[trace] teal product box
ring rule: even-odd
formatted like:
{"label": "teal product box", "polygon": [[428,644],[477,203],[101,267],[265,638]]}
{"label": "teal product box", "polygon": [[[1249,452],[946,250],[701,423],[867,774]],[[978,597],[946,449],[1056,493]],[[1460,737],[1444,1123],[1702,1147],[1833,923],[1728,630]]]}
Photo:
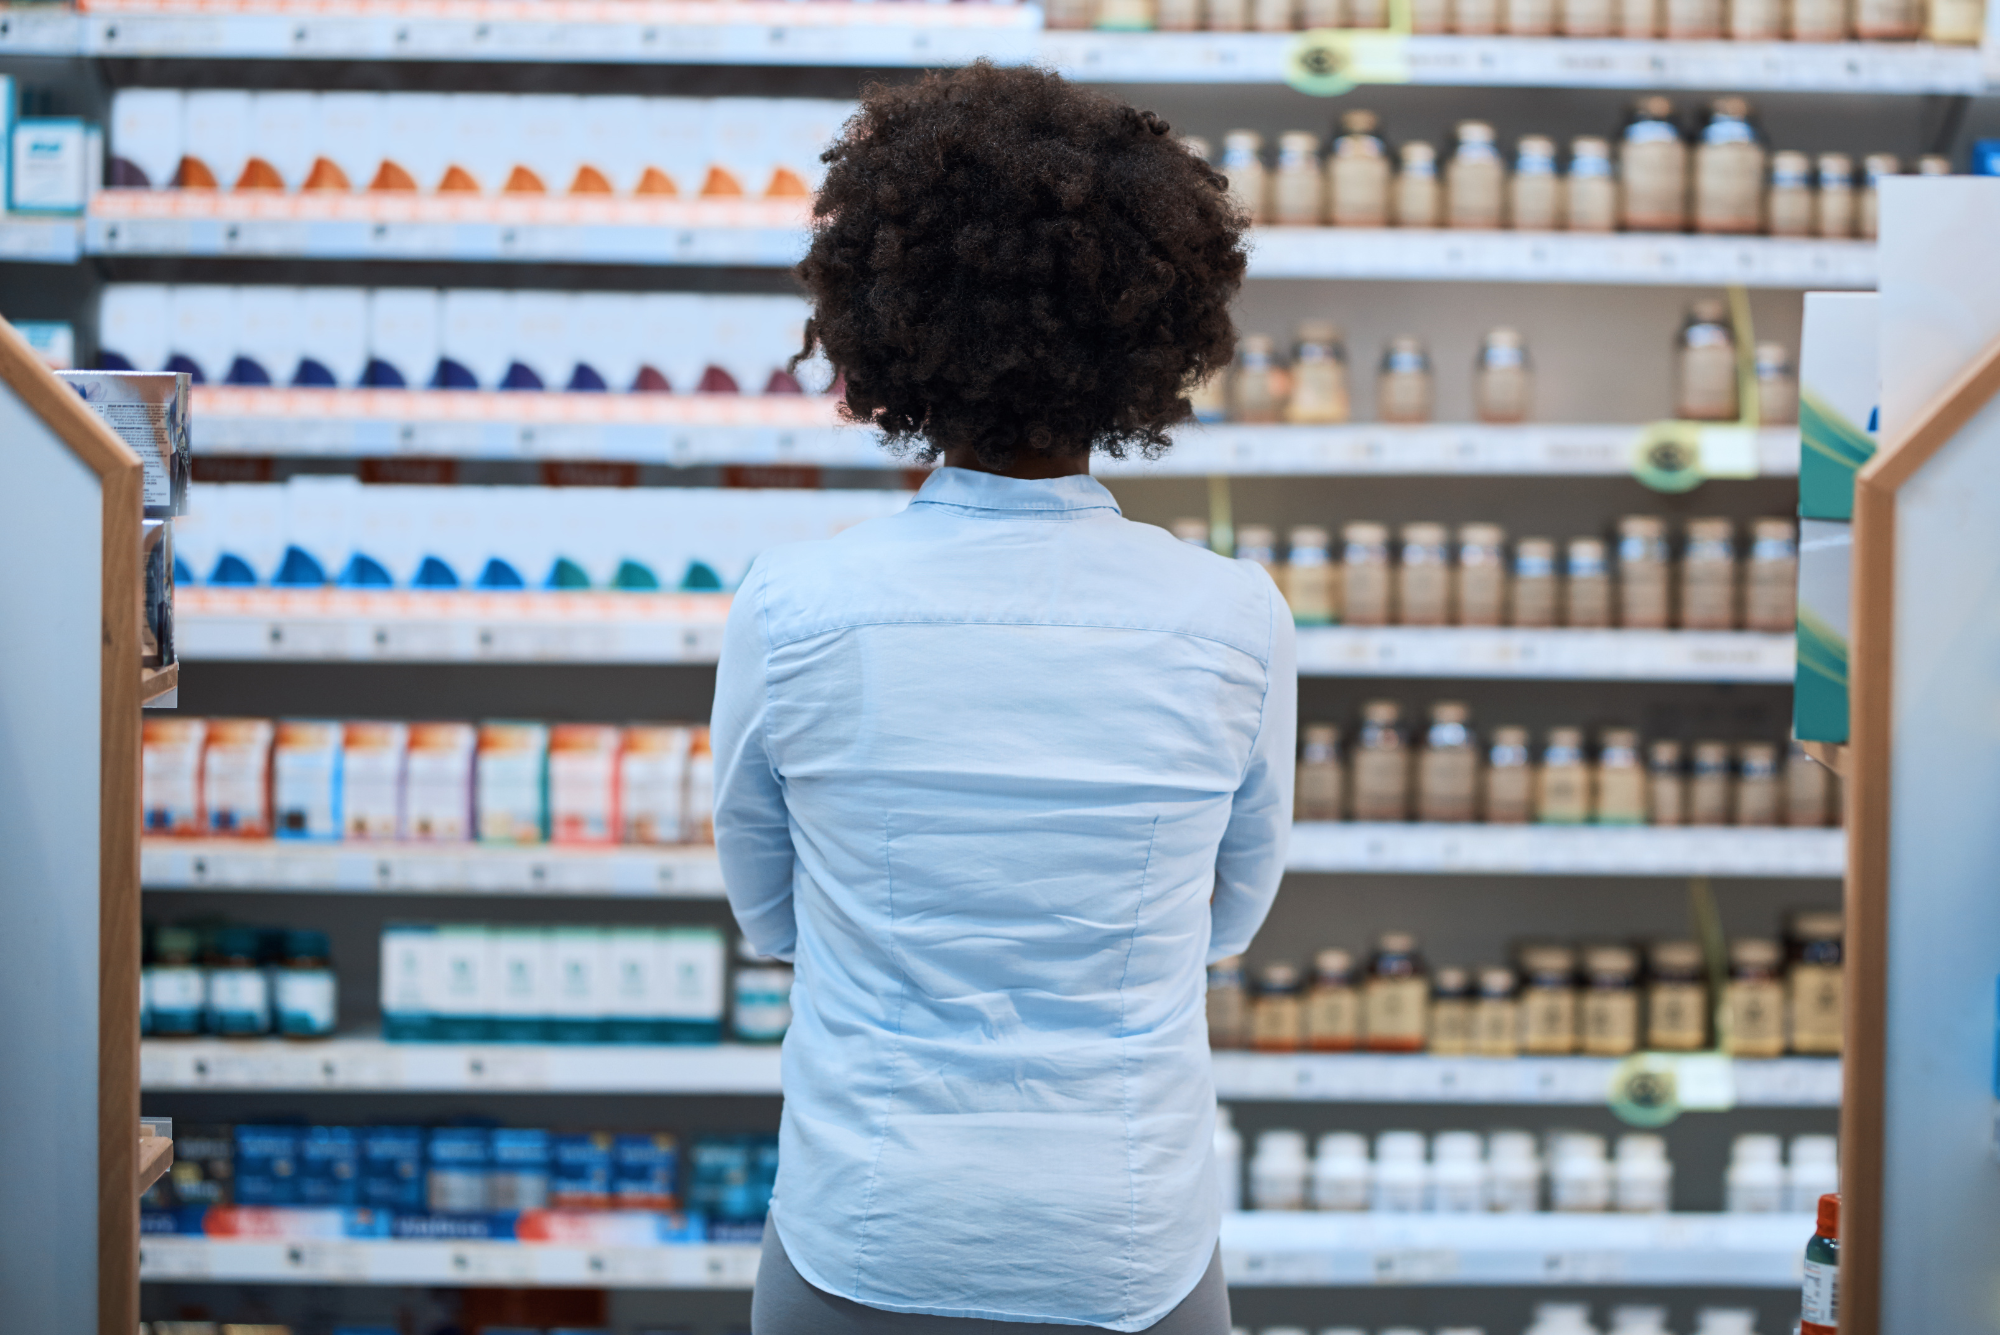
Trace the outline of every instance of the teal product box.
{"label": "teal product box", "polygon": [[11,212],[52,216],[76,216],[85,211],[94,183],[102,177],[102,137],[97,128],[75,118],[32,118],[13,123],[10,134],[8,206]]}
{"label": "teal product box", "polygon": [[1848,521],[1801,519],[1798,573],[1797,658],[1794,698],[1794,731],[1799,740],[1844,744],[1849,737],[1849,631],[1852,548],[1852,525]]}
{"label": "teal product box", "polygon": [[381,932],[380,973],[380,1006],[383,1018],[383,1038],[388,1041],[426,1041],[434,1038],[431,1008],[428,994],[434,961],[439,957],[436,928],[430,925],[388,923]]}
{"label": "teal product box", "polygon": [[1878,299],[1875,293],[1814,293],[1806,294],[1800,365],[1800,516],[1805,520],[1852,520],[1855,475],[1876,453],[1880,395]]}

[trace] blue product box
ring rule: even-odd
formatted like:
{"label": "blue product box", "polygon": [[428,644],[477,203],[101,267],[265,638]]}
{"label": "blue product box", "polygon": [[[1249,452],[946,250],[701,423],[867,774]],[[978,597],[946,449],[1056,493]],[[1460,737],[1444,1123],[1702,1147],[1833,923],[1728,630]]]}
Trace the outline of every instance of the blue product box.
{"label": "blue product box", "polygon": [[665,1134],[620,1134],[613,1139],[611,1189],[615,1209],[662,1211],[678,1208],[679,1149],[675,1137]]}
{"label": "blue product box", "polygon": [[487,1128],[436,1128],[429,1133],[427,1144],[427,1207],[434,1213],[478,1213],[488,1209],[487,1180],[491,1165],[491,1133]]}
{"label": "blue product box", "polygon": [[390,1219],[390,1236],[400,1240],[465,1241],[483,1240],[504,1241],[516,1240],[515,1213],[439,1213],[397,1214]]}
{"label": "blue product box", "polygon": [[491,1135],[491,1167],[488,1178],[488,1207],[493,1210],[514,1211],[545,1208],[548,1203],[550,1191],[550,1137],[544,1129],[494,1129]]}
{"label": "blue product box", "polygon": [[243,1206],[289,1206],[299,1204],[299,1158],[302,1138],[300,1127],[239,1125],[234,1128],[233,1181],[235,1204]]}
{"label": "blue product box", "polygon": [[612,1137],[597,1133],[562,1133],[550,1137],[551,1171],[549,1203],[553,1208],[573,1210],[605,1209],[610,1205],[613,1164]]}
{"label": "blue product box", "polygon": [[417,1212],[426,1208],[426,1189],[424,1168],[425,1130],[415,1127],[370,1127],[360,1132],[361,1203],[370,1207],[392,1211]]}
{"label": "blue product box", "polygon": [[360,1145],[355,1129],[346,1127],[312,1127],[307,1129],[301,1142],[298,1198],[302,1205],[351,1207],[360,1204]]}

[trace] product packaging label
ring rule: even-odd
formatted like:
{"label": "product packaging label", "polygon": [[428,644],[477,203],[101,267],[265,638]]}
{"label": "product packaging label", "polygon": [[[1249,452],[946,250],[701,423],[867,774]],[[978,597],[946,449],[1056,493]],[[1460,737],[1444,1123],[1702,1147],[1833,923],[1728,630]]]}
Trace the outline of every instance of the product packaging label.
{"label": "product packaging label", "polygon": [[461,842],[471,836],[473,759],[477,733],[469,723],[413,724],[409,729],[405,784],[405,830],[408,838],[438,842]]}
{"label": "product packaging label", "polygon": [[538,724],[485,724],[479,730],[476,782],[477,830],[481,841],[507,843],[539,843],[544,837],[547,785],[547,728]]}
{"label": "product packaging label", "polygon": [[285,721],[277,726],[273,755],[273,803],[276,833],[279,838],[332,840],[340,837],[342,829],[339,806],[343,727],[337,723]]}
{"label": "product packaging label", "polygon": [[1801,1323],[1801,1335],[1838,1335],[1838,1266],[1808,1260],[1804,1265]]}
{"label": "product packaging label", "polygon": [[260,719],[210,719],[203,768],[203,801],[209,833],[250,837],[268,837],[271,832],[268,779],[273,730],[271,721]]}
{"label": "product packaging label", "polygon": [[401,834],[404,768],[409,729],[401,723],[351,722],[344,725],[342,761],[339,785],[341,819],[346,838],[361,840],[392,840]]}

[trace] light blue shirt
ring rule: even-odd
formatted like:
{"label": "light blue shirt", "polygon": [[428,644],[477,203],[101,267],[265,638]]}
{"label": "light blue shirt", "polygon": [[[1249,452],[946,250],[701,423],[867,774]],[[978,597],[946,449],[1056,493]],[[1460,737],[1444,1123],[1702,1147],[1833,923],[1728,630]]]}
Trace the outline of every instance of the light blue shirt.
{"label": "light blue shirt", "polygon": [[782,1050],[784,1104],[774,1225],[797,1271],[820,1290],[892,1311],[1143,1331],[1194,1289],[1220,1230],[1204,963],[1245,949],[1279,887],[1291,819],[1296,711],[1295,631],[1268,574],[1122,518],[1109,491],[1088,476],[1028,481],[941,467],[902,513],[762,554],[740,588],[728,622],[713,711],[716,840],[732,908],[756,948],[796,962],[795,1018]]}

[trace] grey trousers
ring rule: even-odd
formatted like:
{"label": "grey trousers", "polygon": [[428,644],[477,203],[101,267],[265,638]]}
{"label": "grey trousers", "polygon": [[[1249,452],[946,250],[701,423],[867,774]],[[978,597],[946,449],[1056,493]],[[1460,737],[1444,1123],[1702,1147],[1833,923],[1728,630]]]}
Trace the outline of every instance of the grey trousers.
{"label": "grey trousers", "polygon": [[[1064,1330],[1100,1330],[1105,1329],[892,1312],[874,1308],[818,1290],[802,1278],[789,1260],[774,1226],[766,1224],[750,1319],[752,1335],[1053,1335]],[[1145,1330],[1145,1335],[1229,1335],[1231,1324],[1228,1296],[1218,1249],[1196,1287],[1169,1314]]]}

